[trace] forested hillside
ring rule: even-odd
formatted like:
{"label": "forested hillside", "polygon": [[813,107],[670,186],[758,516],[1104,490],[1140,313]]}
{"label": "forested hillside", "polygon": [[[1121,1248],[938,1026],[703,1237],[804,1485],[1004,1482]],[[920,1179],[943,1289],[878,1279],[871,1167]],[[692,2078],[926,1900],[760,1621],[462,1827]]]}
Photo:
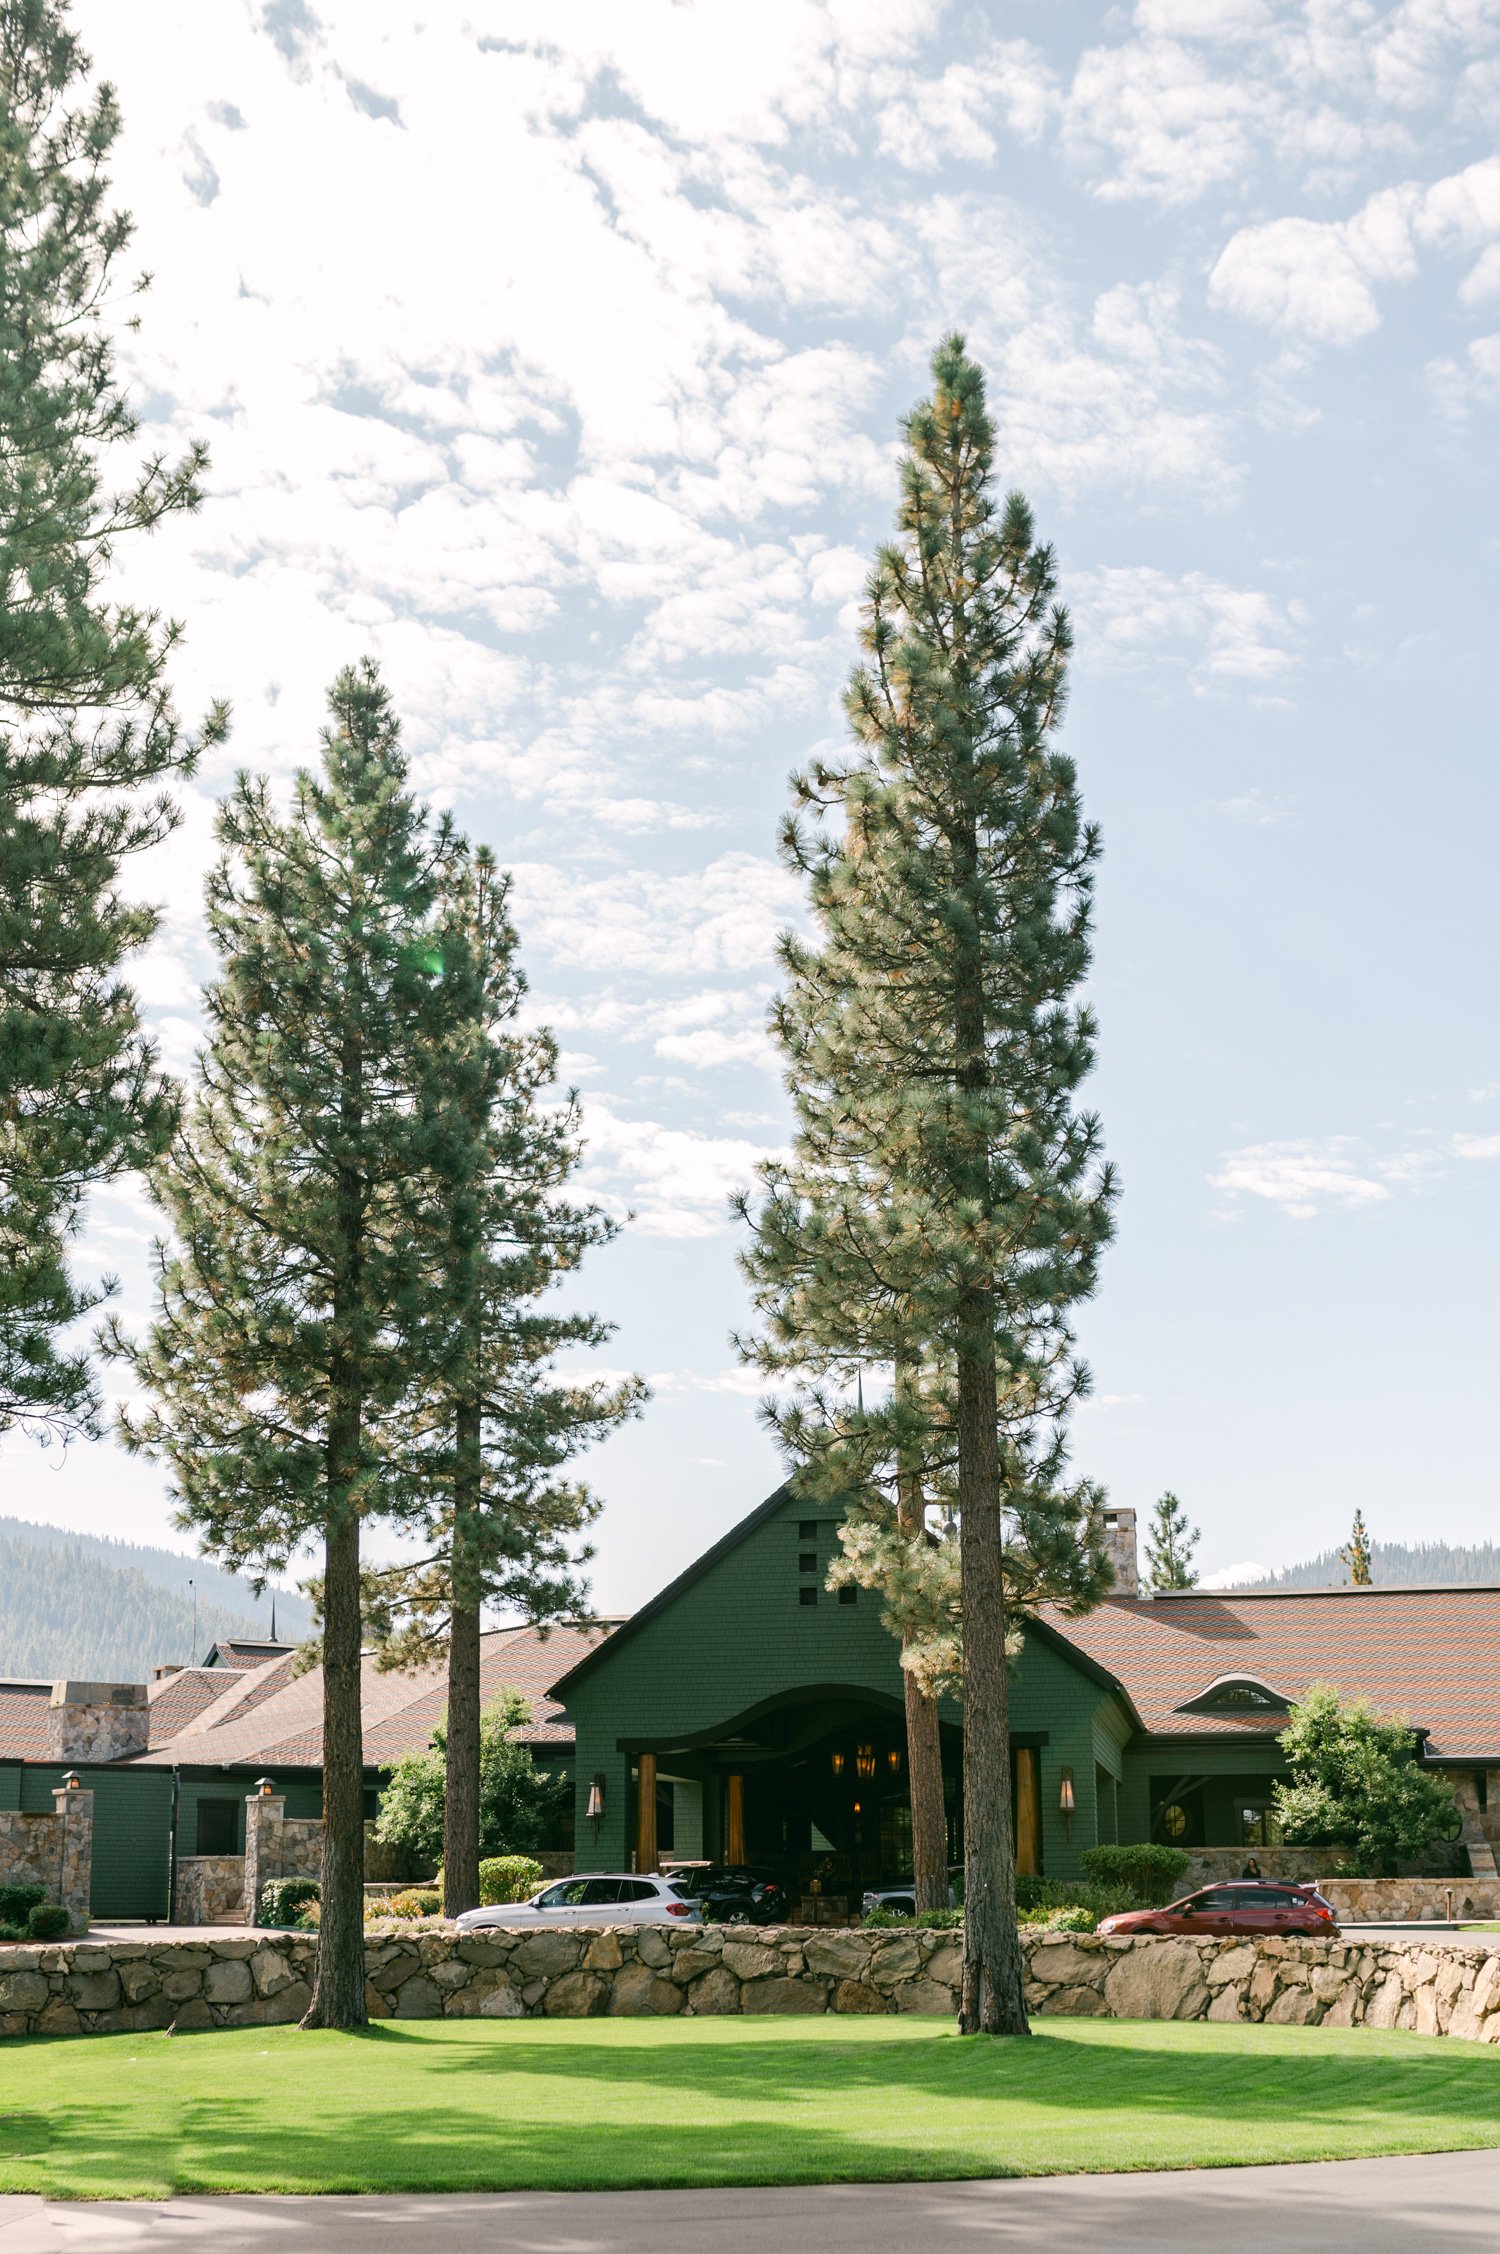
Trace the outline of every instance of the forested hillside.
{"label": "forested hillside", "polygon": [[[1373,1585],[1468,1583],[1500,1584],[1500,1548],[1492,1543],[1461,1545],[1437,1542],[1414,1545],[1376,1542],[1371,1544],[1371,1569]],[[1330,1550],[1261,1581],[1243,1583],[1246,1588],[1291,1589],[1348,1585],[1350,1573],[1335,1550]]]}
{"label": "forested hillside", "polygon": [[[272,1601],[202,1558],[0,1517],[0,1676],[145,1681],[153,1663],[200,1660],[218,1637],[268,1635]],[[310,1631],[310,1608],[305,1598],[278,1590],[276,1597],[277,1631],[286,1640],[300,1640]]]}

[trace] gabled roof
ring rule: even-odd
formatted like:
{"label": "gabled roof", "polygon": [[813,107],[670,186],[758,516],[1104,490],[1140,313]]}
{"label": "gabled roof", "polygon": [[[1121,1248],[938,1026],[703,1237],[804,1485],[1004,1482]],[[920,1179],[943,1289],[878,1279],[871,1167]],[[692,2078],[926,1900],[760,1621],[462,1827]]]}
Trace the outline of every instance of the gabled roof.
{"label": "gabled roof", "polygon": [[564,1701],[575,1683],[585,1675],[607,1648],[611,1653],[632,1638],[643,1626],[669,1608],[678,1597],[793,1500],[789,1481],[772,1493],[764,1502],[732,1526],[651,1599],[613,1629],[605,1645],[596,1646],[553,1682],[550,1695]]}
{"label": "gabled roof", "polygon": [[1183,1714],[1182,1708],[1226,1679],[1254,1679],[1295,1700],[1320,1680],[1426,1732],[1425,1757],[1444,1761],[1500,1761],[1500,1589],[1467,1584],[1441,1588],[1369,1587],[1283,1592],[1181,1592],[1144,1599],[1112,1598],[1076,1621],[1047,1614],[1054,1629],[1121,1680],[1150,1735],[1271,1741],[1285,1723],[1274,1710]]}
{"label": "gabled roof", "polygon": [[[219,1766],[263,1772],[322,1765],[322,1671],[318,1666],[294,1675],[294,1654],[288,1653],[255,1670],[191,1670],[214,1677],[221,1694],[158,1744],[154,1727],[150,1747],[126,1766]],[[551,1626],[524,1625],[492,1631],[481,1639],[481,1695],[488,1700],[504,1687],[513,1687],[531,1701],[531,1719],[513,1734],[540,1745],[571,1746],[573,1731],[565,1713],[546,1688],[559,1663],[577,1662],[606,1631],[596,1623],[563,1623]],[[361,1693],[365,1766],[385,1769],[409,1752],[425,1750],[446,1707],[446,1662],[439,1660],[412,1672],[380,1671],[368,1653],[362,1662]],[[159,1700],[178,1677],[168,1677],[157,1692]]]}
{"label": "gabled roof", "polygon": [[[636,1612],[615,1628],[605,1644],[597,1646],[552,1684],[552,1697],[565,1700],[588,1671],[614,1652],[646,1624],[668,1609],[678,1598],[751,1535],[795,1501],[791,1484],[785,1483],[739,1521]],[[1142,1726],[1127,1688],[1110,1668],[1078,1643],[1070,1633],[1074,1623],[1052,1607],[1042,1616],[1027,1622],[1027,1631],[1061,1652],[1081,1672],[1121,1698],[1133,1723]],[[829,1516],[826,1506],[806,1505],[806,1516]]]}
{"label": "gabled roof", "polygon": [[280,1640],[231,1638],[218,1641],[210,1649],[203,1663],[205,1667],[223,1669],[245,1669],[258,1668],[273,1658],[288,1655],[295,1651],[295,1645]]}

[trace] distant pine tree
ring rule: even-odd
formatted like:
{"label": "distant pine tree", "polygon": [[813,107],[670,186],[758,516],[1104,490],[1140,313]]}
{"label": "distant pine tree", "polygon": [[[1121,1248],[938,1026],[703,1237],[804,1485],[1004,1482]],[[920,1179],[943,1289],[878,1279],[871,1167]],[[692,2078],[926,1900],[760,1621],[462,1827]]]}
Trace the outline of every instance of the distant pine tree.
{"label": "distant pine tree", "polygon": [[[1490,1542],[1463,1546],[1442,1542],[1414,1544],[1374,1542],[1369,1544],[1371,1582],[1380,1586],[1445,1585],[1500,1585],[1500,1546]],[[1329,1549],[1261,1580],[1240,1584],[1247,1589],[1296,1589],[1347,1585],[1347,1574],[1341,1549]]]}
{"label": "distant pine tree", "polygon": [[[93,1680],[145,1682],[154,1664],[199,1662],[216,1641],[240,1638],[258,1641],[268,1634],[267,1614],[228,1608],[205,1597],[155,1586],[138,1568],[105,1564],[75,1540],[43,1547],[0,1535],[0,1677],[51,1680],[64,1676]],[[307,1608],[299,1605],[296,1618],[277,1621],[291,1641]],[[199,1561],[208,1585],[222,1580],[205,1561]]]}

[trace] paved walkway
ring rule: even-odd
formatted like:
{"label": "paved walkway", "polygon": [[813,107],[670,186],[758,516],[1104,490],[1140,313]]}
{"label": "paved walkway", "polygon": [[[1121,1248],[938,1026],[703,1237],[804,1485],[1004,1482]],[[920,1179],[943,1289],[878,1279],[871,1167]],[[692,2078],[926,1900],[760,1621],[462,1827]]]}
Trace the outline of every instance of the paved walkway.
{"label": "paved walkway", "polygon": [[1495,2247],[1500,2230],[1500,2152],[1486,2152],[1267,2168],[931,2185],[910,2184],[652,2193],[185,2199],[160,2203],[47,2204],[38,2200],[0,2197],[0,2254],[910,2254],[913,2247],[995,2254],[1262,2254],[1438,2254]]}

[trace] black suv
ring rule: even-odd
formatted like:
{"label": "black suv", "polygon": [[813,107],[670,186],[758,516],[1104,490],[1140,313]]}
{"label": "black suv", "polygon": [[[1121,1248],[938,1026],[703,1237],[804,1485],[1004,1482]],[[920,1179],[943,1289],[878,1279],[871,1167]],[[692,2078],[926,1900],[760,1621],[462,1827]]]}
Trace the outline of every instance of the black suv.
{"label": "black suv", "polygon": [[785,1885],[775,1872],[762,1866],[724,1865],[674,1873],[674,1883],[681,1892],[697,1903],[705,1923],[769,1925],[787,1922],[790,1905]]}

